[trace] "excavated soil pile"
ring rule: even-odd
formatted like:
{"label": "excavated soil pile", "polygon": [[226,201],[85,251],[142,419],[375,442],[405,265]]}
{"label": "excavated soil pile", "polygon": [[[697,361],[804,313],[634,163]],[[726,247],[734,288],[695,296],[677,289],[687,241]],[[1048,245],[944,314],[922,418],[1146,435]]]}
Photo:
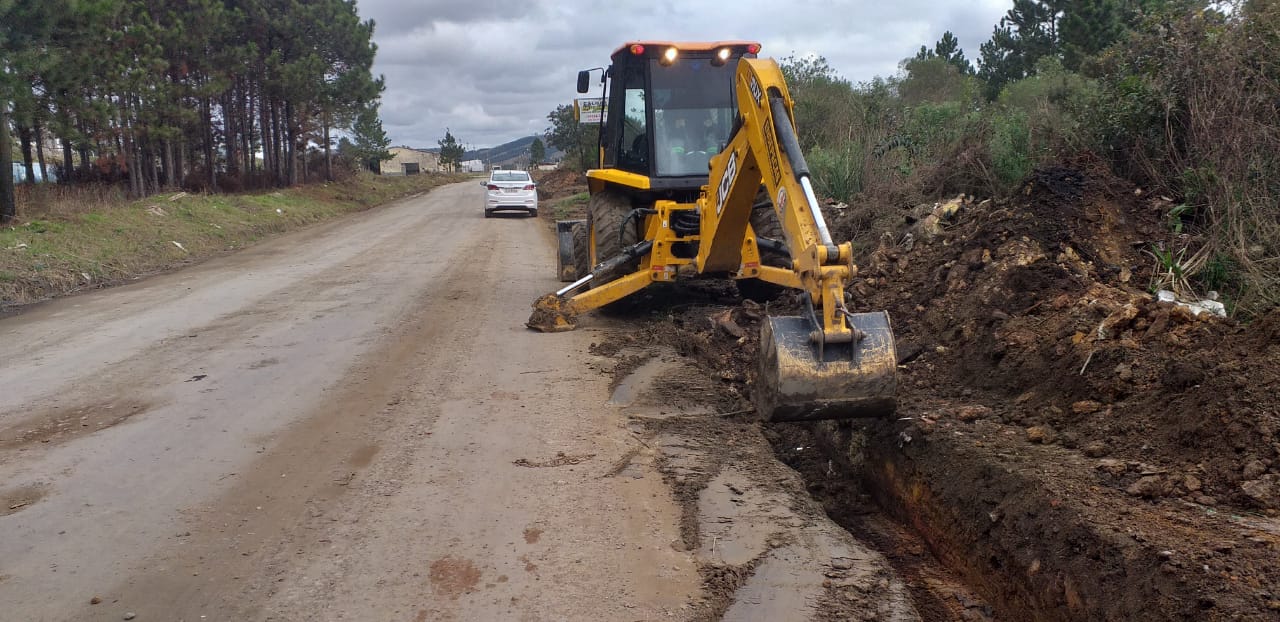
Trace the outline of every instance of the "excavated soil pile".
{"label": "excavated soil pile", "polygon": [[862,280],[854,287],[866,308],[887,309],[893,317],[904,363],[919,357],[928,371],[903,393],[904,401],[948,399],[970,406],[956,417],[989,419],[1021,427],[1030,441],[1077,449],[1089,456],[1140,464],[1103,479],[1105,484],[1144,498],[1181,497],[1204,504],[1275,513],[1280,501],[1280,310],[1246,326],[1159,301],[1147,292],[1157,263],[1148,250],[1168,242],[1171,233],[1161,220],[1165,204],[1136,195],[1135,190],[1088,160],[1036,172],[1015,198],[960,211],[952,224],[927,243],[918,227],[907,244],[886,240],[863,266]]}
{"label": "excavated soil pile", "polygon": [[[1182,247],[1166,220],[1169,202],[1144,196],[1090,157],[1037,171],[1013,198],[919,212],[860,261],[861,274],[853,285],[858,310],[888,309],[899,340],[900,378],[898,415],[893,421],[765,426],[779,456],[800,471],[833,518],[856,533],[865,531],[868,497],[925,541],[929,552],[887,553],[908,577],[913,558],[931,554],[966,580],[1002,619],[1276,619],[1280,614],[1280,438],[1280,310],[1245,325],[1157,300],[1149,292],[1158,268],[1152,249]],[[748,302],[730,303],[718,292],[698,300],[652,304],[639,312],[653,318],[631,336],[638,343],[667,342],[720,380],[720,409],[732,408],[748,399],[760,316],[796,312],[789,296],[761,308]]]}
{"label": "excavated soil pile", "polygon": [[534,176],[535,181],[538,185],[538,193],[540,201],[558,199],[585,191],[586,185],[586,177],[579,172],[563,169],[557,169],[550,171],[535,171]]}

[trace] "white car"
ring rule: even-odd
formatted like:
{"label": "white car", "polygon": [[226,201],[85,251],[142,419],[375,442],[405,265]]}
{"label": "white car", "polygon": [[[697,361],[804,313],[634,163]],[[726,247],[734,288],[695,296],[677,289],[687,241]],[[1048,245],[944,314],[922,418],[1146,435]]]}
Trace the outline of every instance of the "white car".
{"label": "white car", "polygon": [[492,170],[487,182],[482,183],[486,188],[486,196],[484,212],[486,218],[491,217],[495,211],[525,211],[531,216],[538,216],[538,200],[536,186],[527,171],[513,170]]}

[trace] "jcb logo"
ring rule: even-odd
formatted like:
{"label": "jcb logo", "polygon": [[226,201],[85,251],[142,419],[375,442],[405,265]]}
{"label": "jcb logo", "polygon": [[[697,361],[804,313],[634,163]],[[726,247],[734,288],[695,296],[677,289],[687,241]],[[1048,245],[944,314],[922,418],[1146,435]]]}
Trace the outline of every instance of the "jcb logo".
{"label": "jcb logo", "polygon": [[737,172],[737,152],[734,151],[729,154],[729,158],[723,175],[717,189],[716,216],[719,217],[726,202],[727,195],[736,176]]}

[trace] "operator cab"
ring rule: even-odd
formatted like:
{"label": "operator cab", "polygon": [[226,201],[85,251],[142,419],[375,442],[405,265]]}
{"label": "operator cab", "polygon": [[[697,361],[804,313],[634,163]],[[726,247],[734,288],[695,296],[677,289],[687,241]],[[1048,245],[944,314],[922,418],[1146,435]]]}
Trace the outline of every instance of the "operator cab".
{"label": "operator cab", "polygon": [[[733,81],[740,57],[754,58],[760,50],[759,43],[744,41],[693,43],[646,41],[627,43],[615,50],[606,77],[604,121],[600,132],[601,166],[647,177],[647,190],[680,194],[696,191],[708,181],[710,158],[725,148],[732,134],[737,113]],[[578,77],[578,91],[585,94],[590,88],[590,73],[583,70]]]}

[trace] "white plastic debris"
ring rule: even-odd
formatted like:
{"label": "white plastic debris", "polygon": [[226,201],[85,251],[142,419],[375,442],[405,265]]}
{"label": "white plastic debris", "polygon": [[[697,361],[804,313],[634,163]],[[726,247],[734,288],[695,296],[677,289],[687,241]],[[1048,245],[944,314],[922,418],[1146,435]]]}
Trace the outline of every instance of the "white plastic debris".
{"label": "white plastic debris", "polygon": [[1159,290],[1157,293],[1158,300],[1162,302],[1168,302],[1187,309],[1191,312],[1193,316],[1198,316],[1202,313],[1207,312],[1220,317],[1227,317],[1225,306],[1220,302],[1208,298],[1195,301],[1188,301],[1180,299],[1174,292],[1167,290]]}
{"label": "white plastic debris", "polygon": [[172,244],[185,253],[188,253],[187,249],[179,242],[177,241],[171,241]]}

